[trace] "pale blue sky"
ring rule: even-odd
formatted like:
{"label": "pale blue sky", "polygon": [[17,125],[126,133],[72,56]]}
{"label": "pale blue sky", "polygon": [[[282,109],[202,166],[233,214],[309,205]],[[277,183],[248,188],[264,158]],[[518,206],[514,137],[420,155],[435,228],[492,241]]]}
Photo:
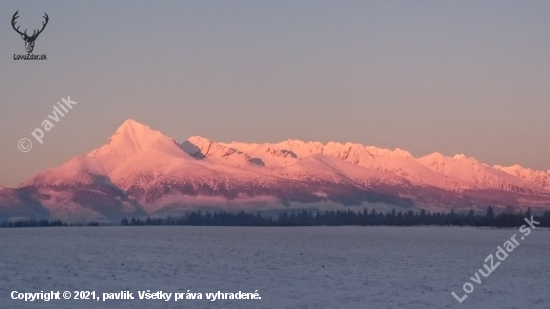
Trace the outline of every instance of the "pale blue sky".
{"label": "pale blue sky", "polygon": [[[274,142],[287,139],[352,142],[388,148],[400,147],[419,157],[437,151],[447,155],[462,153],[489,164],[517,164],[541,170],[550,170],[550,86],[550,1],[439,1],[88,1],[1,1],[0,6],[0,143],[1,147],[0,186],[14,186],[41,170],[102,145],[125,119],[133,118],[180,141],[192,135],[200,135],[219,141]],[[30,153],[20,153],[17,142],[30,134],[52,111],[53,105],[68,94],[79,104],[44,137],[44,144],[35,143]],[[34,54],[47,54],[48,61],[13,61],[13,55],[25,53],[23,41],[9,24],[16,9],[20,14],[19,23],[25,28],[40,27],[44,11],[51,17],[49,23],[36,42]]]}

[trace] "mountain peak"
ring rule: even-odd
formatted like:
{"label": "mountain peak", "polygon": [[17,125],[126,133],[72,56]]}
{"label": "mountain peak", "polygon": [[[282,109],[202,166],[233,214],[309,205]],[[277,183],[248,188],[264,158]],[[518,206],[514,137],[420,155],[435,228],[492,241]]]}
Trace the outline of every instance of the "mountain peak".
{"label": "mountain peak", "polygon": [[454,154],[456,155],[452,158],[457,159],[463,159],[468,158],[463,154]]}
{"label": "mountain peak", "polygon": [[164,135],[159,131],[154,130],[149,127],[138,122],[132,119],[128,119],[123,123],[109,139],[107,144],[94,151],[91,155],[96,156],[116,152],[120,157],[120,155],[124,156],[135,153],[141,150],[151,147],[169,149],[179,146],[174,140]]}
{"label": "mountain peak", "polygon": [[120,134],[128,133],[128,134],[149,132],[151,131],[156,132],[149,127],[136,121],[133,119],[126,119],[123,124],[116,130],[115,135]]}
{"label": "mountain peak", "polygon": [[123,139],[134,144],[134,146],[144,146],[151,143],[159,138],[165,136],[159,131],[154,130],[147,126],[142,124],[132,119],[128,119],[120,126],[111,138]]}

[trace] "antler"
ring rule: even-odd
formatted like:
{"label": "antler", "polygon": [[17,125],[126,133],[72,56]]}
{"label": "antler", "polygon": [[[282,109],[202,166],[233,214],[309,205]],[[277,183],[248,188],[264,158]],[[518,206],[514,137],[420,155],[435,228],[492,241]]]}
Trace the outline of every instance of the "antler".
{"label": "antler", "polygon": [[12,19],[11,23],[14,30],[21,35],[25,35],[26,37],[26,30],[25,33],[23,33],[18,30],[20,26],[19,25],[16,29],[15,27],[16,23],[15,20],[20,17],[18,15],[17,17],[18,11],[16,11],[13,16]]}
{"label": "antler", "polygon": [[42,16],[45,18],[45,22],[43,22],[43,26],[41,30],[39,30],[35,35],[35,31],[37,30],[33,30],[33,35],[31,36],[32,38],[36,37],[43,31],[49,20],[49,18],[47,14],[45,12],[45,16]]}

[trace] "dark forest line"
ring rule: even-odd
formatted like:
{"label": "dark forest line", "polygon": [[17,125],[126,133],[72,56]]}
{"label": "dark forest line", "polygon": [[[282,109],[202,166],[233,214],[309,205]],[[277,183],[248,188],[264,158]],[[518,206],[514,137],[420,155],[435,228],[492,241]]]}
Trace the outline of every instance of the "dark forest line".
{"label": "dark forest line", "polygon": [[[302,210],[300,211],[280,212],[277,218],[262,216],[259,212],[255,214],[250,212],[203,212],[199,211],[187,213],[182,217],[150,218],[142,219],[138,218],[122,219],[119,225],[126,226],[352,226],[421,226],[425,225],[444,226],[501,227],[499,228],[516,227],[526,224],[524,219],[533,216],[535,221],[540,222],[540,227],[550,227],[550,211],[546,211],[542,214],[532,215],[530,208],[524,213],[501,213],[496,215],[490,206],[484,215],[476,214],[471,210],[467,213],[456,213],[452,210],[448,213],[431,213],[424,210],[415,212],[411,210],[404,212],[392,210],[386,213],[378,212],[374,209],[355,212],[350,210],[344,211],[322,211],[314,212]],[[0,223],[0,228],[25,227],[83,226],[81,224],[71,224],[58,220],[21,220],[19,221],[5,221]],[[86,226],[113,225],[94,222],[89,222]]]}
{"label": "dark forest line", "polygon": [[452,210],[448,213],[431,213],[424,210],[417,212],[410,211],[404,212],[393,210],[387,213],[378,212],[374,209],[355,212],[350,210],[344,211],[333,211],[313,212],[304,210],[287,212],[280,212],[276,219],[263,216],[259,213],[254,214],[241,211],[236,213],[228,212],[189,212],[185,216],[173,218],[169,217],[164,219],[158,218],[148,218],[144,220],[134,218],[121,220],[121,225],[125,226],[170,225],[195,226],[348,226],[352,225],[357,226],[413,226],[430,225],[441,226],[516,227],[526,224],[525,219],[534,216],[534,220],[540,222],[540,227],[550,227],[550,211],[546,211],[541,215],[532,215],[530,208],[524,213],[501,213],[496,215],[490,206],[484,215],[475,215],[472,209],[468,213],[458,214]]}

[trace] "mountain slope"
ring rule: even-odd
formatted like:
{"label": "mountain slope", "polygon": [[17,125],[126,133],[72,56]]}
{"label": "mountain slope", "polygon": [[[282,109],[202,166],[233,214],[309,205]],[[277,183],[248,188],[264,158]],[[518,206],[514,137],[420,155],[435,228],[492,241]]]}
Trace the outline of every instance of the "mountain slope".
{"label": "mountain slope", "polygon": [[375,207],[412,207],[436,210],[482,208],[491,205],[498,207],[550,207],[549,174],[518,167],[491,167],[462,155],[447,157],[437,153],[415,159],[409,152],[399,149],[391,150],[351,143],[323,143],[289,140],[278,143],[250,144],[238,142],[219,143],[196,135],[180,143],[134,120],[127,120],[119,127],[106,144],[87,154],[72,158],[60,166],[42,171],[15,189],[0,188],[0,219],[19,218],[58,218],[70,221],[97,220],[111,220],[133,216],[180,214],[184,211],[192,209],[266,210],[292,207],[309,208]]}
{"label": "mountain slope", "polygon": [[519,165],[516,165],[505,167],[499,165],[495,165],[494,168],[505,172],[509,174],[527,181],[531,182],[536,185],[546,189],[546,190],[550,190],[550,169],[546,173],[542,171],[536,171],[528,168],[524,168]]}

